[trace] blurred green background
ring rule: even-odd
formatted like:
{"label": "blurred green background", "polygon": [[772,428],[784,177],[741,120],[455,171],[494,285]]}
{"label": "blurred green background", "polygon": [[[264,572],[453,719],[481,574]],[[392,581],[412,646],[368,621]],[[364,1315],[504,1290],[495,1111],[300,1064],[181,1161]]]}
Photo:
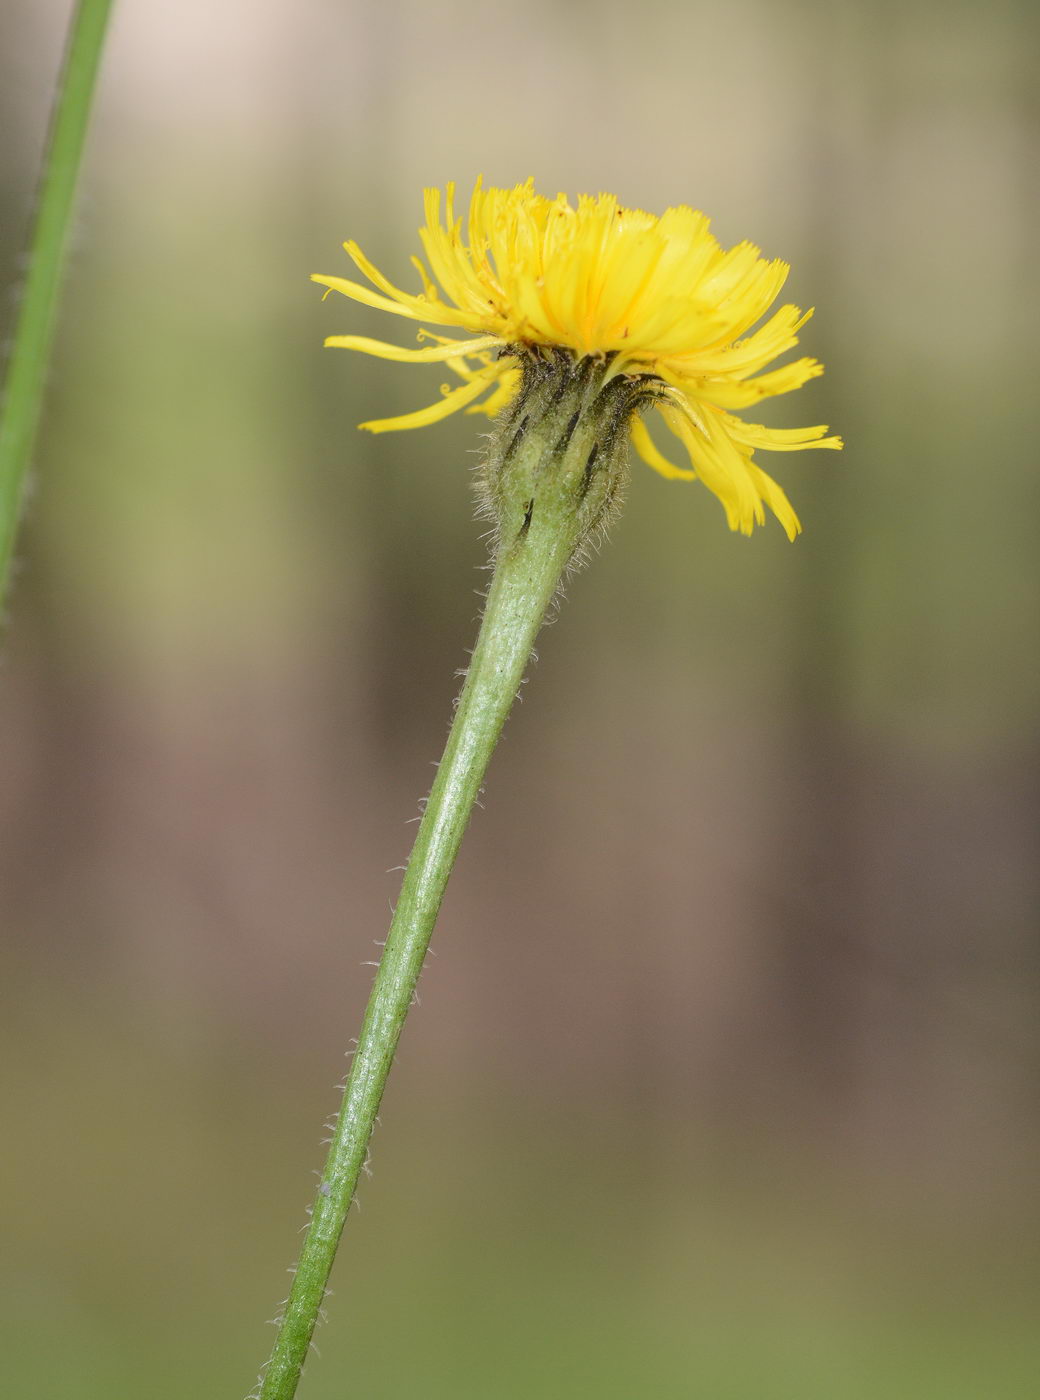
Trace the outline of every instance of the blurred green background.
{"label": "blurred green background", "polygon": [[[803,340],[829,373],[771,411],[770,422],[834,424],[848,450],[763,459],[790,492],[806,530],[792,547],[775,523],[749,541],[729,534],[715,498],[636,466],[624,518],[547,633],[455,875],[373,1148],[374,1175],[351,1218],[306,1398],[692,1397],[731,1400],[1026,1400],[1036,1384],[1038,1102],[1038,494],[1035,443],[1035,18],[1024,3],[677,2],[334,0],[123,1],[104,66],[0,684],[3,1151],[0,1390],[35,1400],[244,1396],[270,1343],[349,1037],[355,1033],[413,827],[475,626],[484,550],[468,484],[480,419],[372,439],[353,425],[432,401],[443,373],[321,350],[324,334],[401,329],[306,282],[310,271],[346,273],[345,236],[405,279],[425,183],[535,180],[544,192],[613,190],[626,204],[702,206],[724,243],[748,237],[792,262],[791,299],[820,307]],[[0,256],[7,326],[68,5],[6,0],[0,20]]]}

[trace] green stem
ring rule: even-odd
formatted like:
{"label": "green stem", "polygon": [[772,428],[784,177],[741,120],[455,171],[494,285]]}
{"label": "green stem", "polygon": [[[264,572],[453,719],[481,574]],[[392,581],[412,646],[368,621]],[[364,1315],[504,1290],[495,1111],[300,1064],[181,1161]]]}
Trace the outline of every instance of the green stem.
{"label": "green stem", "polygon": [[360,1035],[341,1111],[281,1328],[260,1393],[262,1400],[287,1400],[294,1395],[347,1212],[352,1199],[405,1017],[411,1004],[445,888],[494,746],[516,695],[536,635],[570,554],[570,542],[545,530],[530,531],[525,547],[502,560],[494,577],[476,647],[445,750],[418,831]]}
{"label": "green stem", "polygon": [[608,367],[564,360],[555,363],[531,362],[510,421],[501,425],[486,465],[486,500],[500,530],[494,572],[478,639],[446,746],[419,828],[367,1009],[310,1222],[272,1354],[259,1387],[259,1400],[292,1400],[298,1385],[343,1227],[352,1200],[405,1017],[413,999],[445,888],[496,742],[517,693],[537,633],[572,556],[615,501],[625,472],[626,424],[639,386],[607,385]]}
{"label": "green stem", "polygon": [[80,0],[72,21],[45,154],[35,223],[29,248],[29,262],[21,307],[13,338],[3,405],[0,409],[0,608],[4,599],[18,522],[39,418],[75,190],[98,67],[112,0]]}

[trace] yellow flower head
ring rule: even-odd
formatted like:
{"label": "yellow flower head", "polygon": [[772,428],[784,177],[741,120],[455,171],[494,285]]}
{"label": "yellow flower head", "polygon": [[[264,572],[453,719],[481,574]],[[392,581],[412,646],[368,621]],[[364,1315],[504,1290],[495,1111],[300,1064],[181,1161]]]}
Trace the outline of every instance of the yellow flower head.
{"label": "yellow flower head", "polygon": [[518,394],[524,358],[547,346],[607,363],[607,376],[652,376],[661,385],[652,400],[662,420],[684,447],[689,466],[676,466],[660,452],[638,413],[630,421],[630,437],[641,458],[666,477],[701,481],[722,500],[730,526],[749,534],[768,504],[792,539],[801,527],[784,491],[752,460],[755,449],[841,448],[841,439],[825,436],[827,428],[774,429],[746,422],[731,412],[797,388],[823,371],[818,360],[803,357],[768,371],[765,367],[798,343],[798,332],[811,315],[788,303],[765,318],[787,278],[787,263],[764,259],[750,242],[723,251],[703,214],[682,205],[659,216],[622,207],[612,195],[580,196],[575,209],[563,193],[551,200],[535,193],[532,181],[512,189],[483,188],[478,179],[465,223],[453,210],[454,186],[448,185],[442,214],[440,190],[425,190],[425,225],[419,232],[427,260],[414,259],[424,290],[412,295],[391,284],[351,241],[343,246],[372,287],[335,276],[314,275],[313,280],[368,305],[420,322],[470,333],[464,340],[419,331],[435,344],[412,350],[359,336],[330,336],[324,343],[411,363],[445,362],[463,382],[424,410],[360,425],[375,432],[424,426],[461,409],[495,415]]}

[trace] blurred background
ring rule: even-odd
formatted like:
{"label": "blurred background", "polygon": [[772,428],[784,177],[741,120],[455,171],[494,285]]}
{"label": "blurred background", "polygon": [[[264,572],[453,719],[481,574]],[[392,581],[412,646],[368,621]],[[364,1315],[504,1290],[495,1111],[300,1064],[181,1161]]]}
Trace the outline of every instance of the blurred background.
{"label": "blurred background", "polygon": [[[118,3],[88,153],[34,490],[0,670],[0,884],[4,893],[2,1391],[36,1400],[244,1396],[267,1351],[336,1093],[410,841],[475,627],[485,554],[469,485],[481,419],[373,439],[354,424],[431,402],[443,372],[321,350],[326,333],[395,334],[381,316],[308,285],[309,272],[348,273],[345,236],[409,286],[424,184],[535,181],[545,193],[612,190],[628,205],[703,207],[724,244],[748,237],[791,262],[790,299],[820,308],[802,338],[828,375],[767,412],[770,423],[832,423],[848,450],[763,459],[792,495],[806,532],[791,546],[775,522],[751,540],[729,534],[715,498],[635,465],[626,513],[546,634],[455,874],[373,1147],[374,1175],[350,1220],[305,1397],[735,1400],[1013,1400],[1033,1394],[1037,1367],[1038,959],[1038,486],[1034,434],[1035,14],[1018,3],[530,0],[524,5],[338,0]],[[5,0],[0,21],[0,259],[7,335],[68,4]]]}

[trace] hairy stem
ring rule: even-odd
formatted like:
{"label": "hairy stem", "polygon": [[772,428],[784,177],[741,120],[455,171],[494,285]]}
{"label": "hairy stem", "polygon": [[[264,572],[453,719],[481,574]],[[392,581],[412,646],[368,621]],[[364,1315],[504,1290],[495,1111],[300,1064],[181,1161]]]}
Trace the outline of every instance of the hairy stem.
{"label": "hairy stem", "polygon": [[419,828],[369,1002],[303,1247],[270,1361],[261,1380],[258,1400],[291,1400],[295,1395],[347,1213],[352,1201],[402,1027],[414,995],[444,891],[492,753],[522,679],[539,628],[573,554],[615,502],[625,470],[627,408],[616,384],[605,387],[606,367],[565,361],[531,363],[511,418],[497,429],[486,468],[485,496],[499,529],[493,576],[477,642],[443,756]]}
{"label": "hairy stem", "polygon": [[76,184],[104,38],[112,0],[79,0],[70,28],[65,60],[59,83],[43,165],[36,217],[28,252],[29,259],[24,291],[11,349],[3,404],[0,410],[0,604],[2,608],[31,455],[39,419]]}
{"label": "hairy stem", "polygon": [[500,560],[491,588],[479,637],[443,757],[422,818],[361,1031],[343,1104],[279,1335],[261,1389],[262,1400],[288,1400],[295,1392],[344,1221],[355,1189],[398,1040],[421,971],[444,891],[492,752],[517,691],[538,630],[570,554],[570,542],[532,522],[523,539]]}

